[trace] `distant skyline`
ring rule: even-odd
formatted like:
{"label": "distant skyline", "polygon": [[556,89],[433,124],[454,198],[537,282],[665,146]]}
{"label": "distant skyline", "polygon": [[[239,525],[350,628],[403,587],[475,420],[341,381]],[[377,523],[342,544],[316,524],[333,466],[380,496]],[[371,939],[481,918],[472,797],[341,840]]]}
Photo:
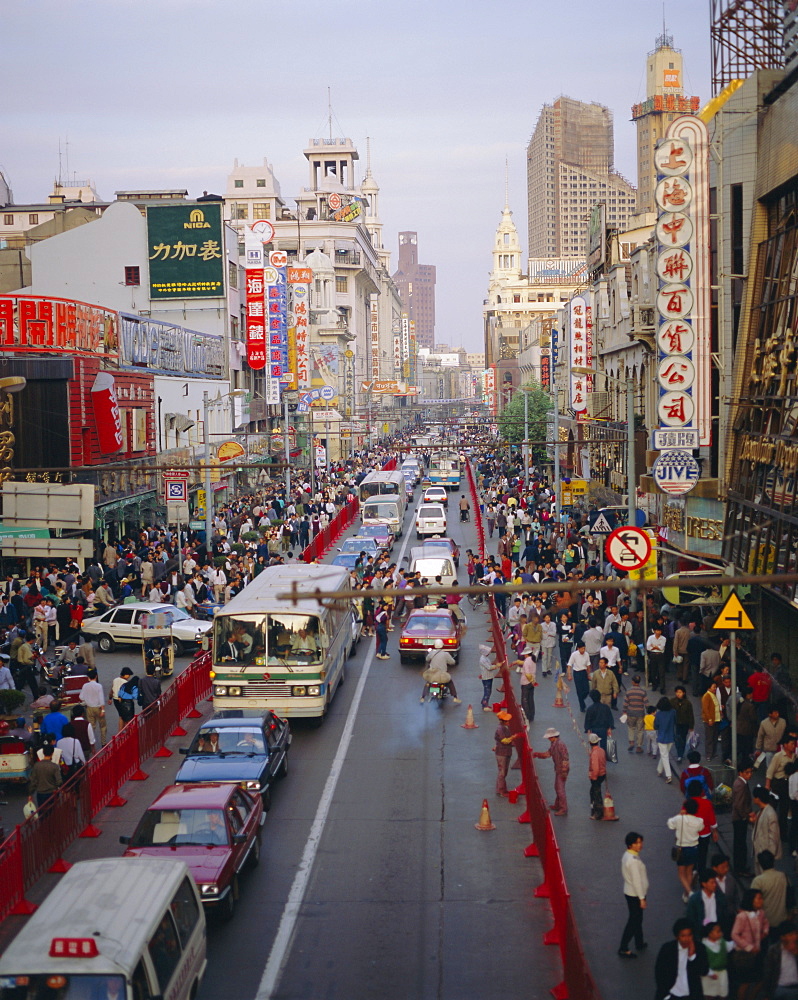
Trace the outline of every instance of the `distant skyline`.
{"label": "distant skyline", "polygon": [[[397,267],[399,230],[418,231],[420,260],[437,266],[436,338],[475,353],[482,350],[482,301],[486,294],[493,238],[504,201],[505,156],[509,159],[509,200],[526,256],[526,147],[542,105],[561,95],[606,104],[614,114],[615,168],[636,184],[635,135],[629,108],[645,96],[645,61],[664,25],[661,0],[617,0],[610,6],[575,0],[565,6],[513,0],[491,9],[470,0],[455,4],[432,0],[340,0],[335,5],[309,0],[299,8],[265,0],[233,5],[222,0],[73,0],[67,5],[41,0],[5,7],[1,21],[8,44],[4,62],[4,97],[0,110],[0,166],[19,203],[46,199],[58,172],[58,145],[68,140],[69,170],[80,180],[91,179],[100,195],[110,200],[117,189],[186,187],[193,198],[207,190],[222,194],[235,158],[251,166],[269,159],[288,205],[308,180],[303,150],[309,138],[327,135],[327,87],[331,90],[334,135],[350,136],[359,148],[362,179],[366,161],[366,137],[371,136],[372,170],[379,187],[385,242]],[[698,0],[665,0],[665,23],[685,58],[685,92],[710,99],[709,5]]]}

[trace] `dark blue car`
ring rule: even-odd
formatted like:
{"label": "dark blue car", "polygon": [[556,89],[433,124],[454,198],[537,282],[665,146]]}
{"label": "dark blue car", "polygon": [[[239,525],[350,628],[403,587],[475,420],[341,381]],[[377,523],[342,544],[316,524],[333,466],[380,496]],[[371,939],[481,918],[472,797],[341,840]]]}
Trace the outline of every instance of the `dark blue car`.
{"label": "dark blue car", "polygon": [[203,782],[234,783],[254,794],[260,794],[265,811],[271,806],[271,788],[274,780],[286,776],[291,735],[289,723],[270,711],[265,713],[245,710],[227,709],[216,713],[202,725],[189,748],[180,748],[187,758],[175,778],[177,784]]}

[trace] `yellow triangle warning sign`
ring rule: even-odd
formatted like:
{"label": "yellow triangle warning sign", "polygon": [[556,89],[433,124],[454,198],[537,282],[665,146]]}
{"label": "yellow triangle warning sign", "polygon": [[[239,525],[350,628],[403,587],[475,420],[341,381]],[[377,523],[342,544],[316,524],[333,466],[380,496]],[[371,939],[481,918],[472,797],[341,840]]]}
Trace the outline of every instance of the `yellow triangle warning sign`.
{"label": "yellow triangle warning sign", "polygon": [[713,627],[717,629],[738,630],[754,630],[755,626],[744,609],[736,593],[732,591],[716,619]]}

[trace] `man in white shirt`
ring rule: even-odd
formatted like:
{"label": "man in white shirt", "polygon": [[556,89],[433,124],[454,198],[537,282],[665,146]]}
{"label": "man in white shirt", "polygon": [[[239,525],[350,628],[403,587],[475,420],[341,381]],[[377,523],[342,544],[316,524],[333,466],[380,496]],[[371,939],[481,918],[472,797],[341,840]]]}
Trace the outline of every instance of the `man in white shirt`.
{"label": "man in white shirt", "polygon": [[576,649],[571,654],[567,663],[568,679],[574,683],[581,711],[586,712],[586,700],[588,695],[591,663],[589,656],[586,652],[584,639],[580,639],[576,644]]}
{"label": "man in white shirt", "polygon": [[86,707],[86,716],[93,729],[100,732],[101,747],[107,740],[107,726],[105,712],[105,700],[102,686],[97,679],[97,672],[95,668],[88,668],[88,679],[81,688],[79,698],[80,702]]}
{"label": "man in white shirt", "polygon": [[648,653],[649,673],[649,683],[651,688],[655,689],[659,687],[660,693],[665,694],[665,660],[664,653],[667,640],[659,627],[655,627],[654,632],[647,638],[646,647]]}
{"label": "man in white shirt", "polygon": [[597,669],[598,665],[600,652],[604,638],[604,634],[601,628],[595,623],[595,619],[591,619],[591,625],[583,634],[583,638],[585,645],[585,649],[591,661],[591,670]]}
{"label": "man in white shirt", "polygon": [[646,945],[643,934],[643,912],[646,907],[646,899],[649,885],[646,867],[639,856],[643,845],[643,836],[633,830],[625,836],[626,849],[621,862],[621,871],[623,879],[623,890],[627,905],[629,916],[623,932],[618,952],[621,957],[634,957],[628,947],[634,937],[635,948],[640,952]]}

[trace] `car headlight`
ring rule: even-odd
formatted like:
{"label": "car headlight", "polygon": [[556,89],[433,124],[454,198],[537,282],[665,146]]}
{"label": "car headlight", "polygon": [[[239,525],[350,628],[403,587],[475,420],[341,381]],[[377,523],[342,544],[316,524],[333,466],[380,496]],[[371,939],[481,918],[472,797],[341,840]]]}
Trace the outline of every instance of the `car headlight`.
{"label": "car headlight", "polygon": [[320,687],[316,685],[317,686],[309,686],[307,689],[307,696],[318,696],[322,693]]}
{"label": "car headlight", "polygon": [[239,686],[232,686],[227,689],[230,696],[242,696],[242,688]]}
{"label": "car headlight", "polygon": [[241,787],[249,791],[261,791],[261,785],[259,780],[248,780],[240,783],[240,787]]}
{"label": "car headlight", "polygon": [[305,696],[307,690],[305,686],[293,686],[292,692],[294,696]]}
{"label": "car headlight", "polygon": [[219,895],[219,888],[217,884],[212,883],[210,884],[200,884],[199,888],[202,896],[205,897],[215,897]]}
{"label": "car headlight", "polygon": [[214,696],[225,696],[227,693],[227,687],[222,685],[214,685]]}

